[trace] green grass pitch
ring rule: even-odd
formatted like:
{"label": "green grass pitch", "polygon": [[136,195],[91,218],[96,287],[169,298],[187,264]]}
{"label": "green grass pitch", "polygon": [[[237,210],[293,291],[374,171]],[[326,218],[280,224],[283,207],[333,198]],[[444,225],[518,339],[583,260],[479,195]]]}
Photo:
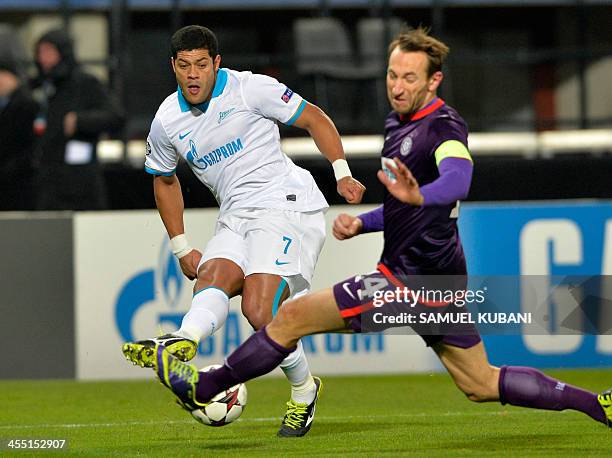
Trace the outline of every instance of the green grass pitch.
{"label": "green grass pitch", "polygon": [[[306,437],[299,439],[280,439],[275,436],[288,395],[288,386],[283,378],[262,379],[248,383],[249,403],[239,422],[220,428],[205,427],[197,423],[175,405],[171,394],[156,381],[136,382],[0,381],[0,438],[48,438],[69,439],[69,450],[56,452],[9,452],[0,449],[0,456],[43,456],[51,454],[65,456],[157,456],[161,457],[274,456],[298,457],[327,456],[504,456],[612,456],[612,431],[577,411],[549,412],[503,406],[497,403],[479,404],[471,403],[456,389],[447,374],[385,376],[323,377],[324,387],[313,428]],[[547,371],[562,380],[599,392],[612,385],[612,370]]]}

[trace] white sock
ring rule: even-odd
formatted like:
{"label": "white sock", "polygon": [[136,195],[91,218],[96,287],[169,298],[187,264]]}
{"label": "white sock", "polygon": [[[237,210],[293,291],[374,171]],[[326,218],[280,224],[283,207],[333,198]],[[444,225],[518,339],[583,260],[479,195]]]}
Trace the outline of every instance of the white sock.
{"label": "white sock", "polygon": [[193,298],[190,310],[183,318],[181,327],[175,334],[179,335],[198,342],[202,339],[211,335],[223,326],[228,315],[229,307],[229,298],[225,292],[215,287],[207,287],[195,294]]}
{"label": "white sock", "polygon": [[281,362],[280,367],[291,384],[292,388],[291,398],[296,402],[309,404],[314,400],[316,392],[316,386],[313,378],[310,372],[308,363],[300,340],[298,342],[296,350],[289,355]]}

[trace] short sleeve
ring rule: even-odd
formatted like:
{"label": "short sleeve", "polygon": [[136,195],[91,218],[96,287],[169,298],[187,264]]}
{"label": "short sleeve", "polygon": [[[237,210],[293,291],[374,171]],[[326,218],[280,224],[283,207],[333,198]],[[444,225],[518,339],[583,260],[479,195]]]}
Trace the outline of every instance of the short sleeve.
{"label": "short sleeve", "polygon": [[174,174],[177,166],[178,156],[160,120],[156,117],[152,122],[150,131],[147,138],[145,164],[145,171],[150,174],[157,175],[169,176]]}
{"label": "short sleeve", "polygon": [[303,98],[283,84],[271,77],[258,74],[251,74],[243,83],[243,97],[248,107],[266,117],[275,119],[290,126],[299,116],[307,103]]}

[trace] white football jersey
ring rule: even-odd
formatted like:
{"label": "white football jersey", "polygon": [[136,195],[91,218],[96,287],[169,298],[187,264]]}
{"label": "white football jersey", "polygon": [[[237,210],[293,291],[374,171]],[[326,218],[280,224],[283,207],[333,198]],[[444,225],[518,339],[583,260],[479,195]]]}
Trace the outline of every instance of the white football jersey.
{"label": "white football jersey", "polygon": [[174,175],[180,155],[187,162],[194,173],[214,194],[223,213],[242,208],[268,208],[309,212],[327,208],[327,203],[310,173],[294,164],[281,150],[277,120],[290,126],[299,116],[307,103],[300,96],[273,78],[249,72],[240,72],[224,68],[219,69],[211,100],[193,107],[185,99],[180,89],[166,98],[160,106],[152,123],[147,142],[145,170],[154,175]]}

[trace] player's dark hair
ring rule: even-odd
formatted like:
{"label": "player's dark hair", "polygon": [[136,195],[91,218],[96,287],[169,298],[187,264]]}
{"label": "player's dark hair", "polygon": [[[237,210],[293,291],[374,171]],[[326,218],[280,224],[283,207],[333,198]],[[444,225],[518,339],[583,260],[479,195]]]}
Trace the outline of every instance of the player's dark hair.
{"label": "player's dark hair", "polygon": [[449,47],[441,41],[429,35],[429,29],[420,26],[416,29],[408,29],[400,32],[390,44],[388,50],[389,57],[393,51],[398,47],[402,52],[416,52],[421,51],[427,53],[429,62],[428,69],[428,77],[441,70],[444,62],[450,51]]}
{"label": "player's dark hair", "polygon": [[205,49],[209,51],[210,56],[214,59],[218,54],[218,42],[214,33],[209,29],[205,27],[197,25],[191,25],[182,28],[175,32],[171,39],[171,55],[175,60],[179,51],[187,51],[199,49]]}

